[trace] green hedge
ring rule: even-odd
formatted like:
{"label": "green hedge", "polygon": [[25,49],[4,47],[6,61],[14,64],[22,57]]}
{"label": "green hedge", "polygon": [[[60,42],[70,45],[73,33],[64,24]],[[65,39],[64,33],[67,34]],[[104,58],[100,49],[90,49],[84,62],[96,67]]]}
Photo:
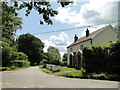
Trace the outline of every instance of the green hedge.
{"label": "green hedge", "polygon": [[113,43],[110,45],[105,47],[99,46],[94,46],[91,48],[84,48],[83,52],[84,62],[84,67],[87,73],[95,73],[97,74],[102,73],[106,73],[114,75],[115,74],[120,75],[120,71],[119,73],[120,67],[119,63],[120,61],[120,41],[115,42],[117,43]]}

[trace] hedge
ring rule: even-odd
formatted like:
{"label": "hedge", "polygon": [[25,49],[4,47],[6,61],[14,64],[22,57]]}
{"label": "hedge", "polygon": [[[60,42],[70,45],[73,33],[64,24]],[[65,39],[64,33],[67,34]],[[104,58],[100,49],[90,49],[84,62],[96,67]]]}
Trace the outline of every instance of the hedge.
{"label": "hedge", "polygon": [[112,44],[106,47],[98,46],[94,46],[90,48],[87,48],[89,47],[84,48],[83,52],[84,62],[84,67],[86,71],[86,73],[95,73],[97,74],[102,73],[106,73],[114,75],[115,74],[120,75],[120,71],[119,73],[120,67],[119,63],[120,61],[120,41],[115,42],[117,43],[112,43]]}

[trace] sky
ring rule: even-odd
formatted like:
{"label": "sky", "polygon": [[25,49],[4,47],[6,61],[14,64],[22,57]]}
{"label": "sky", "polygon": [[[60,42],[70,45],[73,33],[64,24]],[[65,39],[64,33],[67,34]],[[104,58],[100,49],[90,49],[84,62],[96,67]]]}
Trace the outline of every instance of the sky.
{"label": "sky", "polygon": [[[51,46],[58,48],[61,54],[61,56],[65,53],[67,52],[67,46],[68,46],[75,41],[74,40],[75,33],[79,38],[85,35],[85,30],[86,32],[87,27],[83,28],[78,28],[80,27],[90,25],[94,25],[88,28],[90,32],[90,33],[108,24],[104,24],[104,23],[116,21],[118,20],[118,14],[117,9],[118,11],[117,2],[120,0],[74,0],[75,2],[75,3],[70,5],[63,8],[62,9],[61,5],[53,1],[51,1],[51,4],[54,9],[58,10],[59,14],[52,18],[53,22],[53,25],[49,25],[45,24],[41,25],[39,24],[40,18],[39,14],[34,9],[28,17],[25,16],[25,9],[20,10],[19,12],[19,16],[23,18],[23,22],[22,29],[17,31],[16,33],[18,36],[22,34],[28,33],[32,34],[41,39],[45,46],[44,49],[45,53],[46,52],[48,47]],[[63,30],[68,29],[71,28],[75,28],[75,29],[58,32],[48,33],[44,33],[45,32]],[[94,26],[97,24],[103,24],[101,25]],[[39,33],[43,33],[45,34],[37,34]]]}

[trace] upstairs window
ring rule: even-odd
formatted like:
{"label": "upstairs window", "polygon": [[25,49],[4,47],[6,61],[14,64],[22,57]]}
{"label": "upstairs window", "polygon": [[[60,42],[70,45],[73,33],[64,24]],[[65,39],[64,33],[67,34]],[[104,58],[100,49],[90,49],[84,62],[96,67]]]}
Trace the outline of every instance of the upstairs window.
{"label": "upstairs window", "polygon": [[83,50],[84,47],[83,44],[80,44],[80,50]]}
{"label": "upstairs window", "polygon": [[70,52],[72,52],[72,48],[70,48]]}

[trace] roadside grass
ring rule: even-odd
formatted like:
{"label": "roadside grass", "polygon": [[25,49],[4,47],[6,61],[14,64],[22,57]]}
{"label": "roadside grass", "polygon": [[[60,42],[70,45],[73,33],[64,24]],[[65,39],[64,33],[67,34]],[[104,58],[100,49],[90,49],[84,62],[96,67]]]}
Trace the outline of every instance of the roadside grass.
{"label": "roadside grass", "polygon": [[60,67],[60,70],[61,72],[66,71],[75,71],[77,69],[73,68],[64,67]]}
{"label": "roadside grass", "polygon": [[54,72],[45,68],[41,68],[44,67],[41,65],[38,67],[42,69],[41,70],[44,72],[55,75],[59,76],[68,77],[81,77],[82,75],[82,71],[80,70],[76,70],[75,68],[61,67],[60,66],[60,71],[58,72]]}
{"label": "roadside grass", "polygon": [[84,74],[83,71],[84,70],[76,70],[75,68],[61,67],[60,66],[60,71],[56,72],[54,72],[45,68],[43,68],[43,65],[40,65],[39,68],[41,68],[42,71],[47,73],[50,74],[64,77],[74,78],[89,79],[105,80],[120,81],[120,76],[118,75],[109,75],[105,73],[95,74],[97,73],[88,73]]}
{"label": "roadside grass", "polygon": [[71,71],[67,72],[68,71],[64,72],[60,72],[55,75],[66,77],[77,78],[79,78],[83,76],[82,74],[82,71],[80,70],[73,70],[75,71]]}
{"label": "roadside grass", "polygon": [[11,70],[23,69],[31,67],[32,66],[20,67],[13,66],[9,67],[0,67],[0,71]]}
{"label": "roadside grass", "polygon": [[53,72],[45,68],[43,69],[42,70],[42,71],[50,74],[53,74]]}

